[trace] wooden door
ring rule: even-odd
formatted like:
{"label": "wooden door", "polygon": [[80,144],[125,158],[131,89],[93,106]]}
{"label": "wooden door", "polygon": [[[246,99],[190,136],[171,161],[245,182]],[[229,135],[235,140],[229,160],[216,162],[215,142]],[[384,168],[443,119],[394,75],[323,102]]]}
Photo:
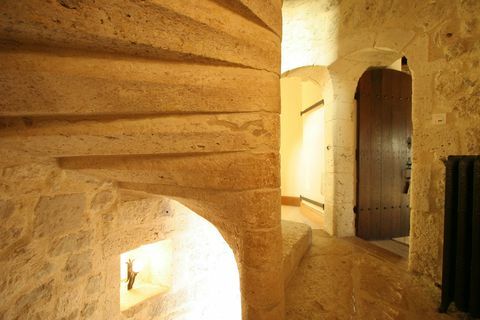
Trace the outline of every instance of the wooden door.
{"label": "wooden door", "polygon": [[379,239],[387,239],[409,235],[410,214],[409,205],[409,176],[411,164],[411,76],[403,72],[386,69],[377,69],[365,72],[359,82],[357,93],[358,116],[357,198],[356,216],[357,236],[368,240]]}

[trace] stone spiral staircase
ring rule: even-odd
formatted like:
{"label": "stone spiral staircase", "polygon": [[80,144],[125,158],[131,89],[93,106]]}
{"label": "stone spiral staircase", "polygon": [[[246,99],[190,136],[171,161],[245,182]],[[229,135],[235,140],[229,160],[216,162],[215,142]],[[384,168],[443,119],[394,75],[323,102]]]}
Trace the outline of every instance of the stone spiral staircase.
{"label": "stone spiral staircase", "polygon": [[21,162],[55,158],[62,169],[74,170],[115,181],[120,188],[175,198],[212,222],[222,233],[234,251],[241,271],[243,314],[245,319],[281,319],[283,315],[283,277],[280,262],[282,258],[279,193],[279,80],[281,25],[281,0],[145,0],[141,1],[99,0],[18,0],[0,2],[0,149],[2,165],[13,165]]}

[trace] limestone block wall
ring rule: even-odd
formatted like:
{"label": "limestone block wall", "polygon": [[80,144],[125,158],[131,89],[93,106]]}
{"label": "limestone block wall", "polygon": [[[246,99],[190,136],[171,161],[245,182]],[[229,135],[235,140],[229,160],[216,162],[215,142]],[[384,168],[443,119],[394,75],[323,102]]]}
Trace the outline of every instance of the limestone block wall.
{"label": "limestone block wall", "polygon": [[[480,5],[479,1],[423,1],[419,0],[397,1],[291,1],[284,1],[284,31],[282,71],[305,65],[326,65],[329,69],[333,93],[330,98],[332,108],[326,111],[327,130],[331,133],[327,143],[332,147],[330,157],[334,160],[327,183],[333,189],[325,210],[332,225],[331,232],[340,235],[354,235],[354,223],[353,206],[355,202],[354,185],[355,177],[354,160],[356,117],[353,96],[359,77],[370,66],[388,66],[403,56],[407,57],[413,80],[413,166],[411,192],[411,228],[410,269],[430,277],[435,281],[439,281],[441,276],[443,221],[444,168],[441,159],[451,154],[480,154],[478,127],[480,120],[479,98],[480,86],[478,67],[480,56],[480,27],[478,20]],[[434,114],[445,114],[447,120],[445,125],[435,125],[432,120]]]}
{"label": "limestone block wall", "polygon": [[[1,169],[2,184],[0,190],[2,220],[0,246],[0,258],[4,275],[0,281],[0,319],[226,319],[241,319],[241,301],[238,269],[233,252],[215,227],[193,212],[176,202],[165,198],[119,190],[115,184],[58,168],[54,162],[10,167]],[[122,312],[119,305],[120,286],[127,285],[120,282],[120,254],[146,244],[167,239],[172,242],[172,286],[168,291]],[[214,305],[218,301],[222,301],[224,308]]]}
{"label": "limestone block wall", "polygon": [[[2,167],[9,168],[15,165],[31,165],[55,159],[59,167],[113,182],[121,189],[171,197],[178,200],[215,225],[234,252],[240,273],[242,313],[243,319],[283,319],[283,286],[280,214],[279,125],[280,98],[279,89],[281,23],[281,1],[220,0],[100,1],[87,0],[27,1],[3,1],[0,5],[0,147]],[[24,195],[32,186],[26,182],[33,173],[25,172],[19,179],[2,183]],[[45,207],[45,220],[55,219],[60,209]],[[69,194],[70,185],[61,185],[58,194]],[[17,231],[12,231],[6,239],[18,239]],[[70,212],[72,221],[78,212]],[[7,205],[17,205],[16,200]]]}

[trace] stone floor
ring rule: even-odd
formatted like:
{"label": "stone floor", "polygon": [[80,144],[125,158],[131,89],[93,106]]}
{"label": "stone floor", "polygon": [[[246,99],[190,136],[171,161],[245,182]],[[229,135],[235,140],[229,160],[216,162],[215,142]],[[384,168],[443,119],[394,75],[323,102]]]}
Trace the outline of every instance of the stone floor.
{"label": "stone floor", "polygon": [[287,320],[346,319],[375,319],[382,320],[387,319],[406,320],[461,319],[458,315],[454,317],[436,313],[439,299],[439,290],[429,283],[407,272],[405,259],[357,238],[338,239],[329,236],[321,230],[313,230],[313,243],[311,248],[304,258],[287,288],[286,302]]}
{"label": "stone floor", "polygon": [[282,205],[281,209],[281,213],[282,219],[283,220],[298,222],[303,223],[308,225],[313,229],[321,229],[321,226],[317,223],[313,221],[303,214],[302,213],[300,207],[292,206],[288,206]]}
{"label": "stone floor", "polygon": [[406,259],[408,259],[409,251],[409,246],[403,243],[399,242],[395,240],[377,240],[375,241],[369,241],[370,243],[380,247],[384,249],[394,253]]}

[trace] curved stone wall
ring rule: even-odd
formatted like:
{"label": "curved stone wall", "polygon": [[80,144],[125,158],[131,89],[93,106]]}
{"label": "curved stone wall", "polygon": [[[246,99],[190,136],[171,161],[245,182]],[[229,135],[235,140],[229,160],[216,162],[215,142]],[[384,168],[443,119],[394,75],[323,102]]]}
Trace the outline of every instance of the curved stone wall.
{"label": "curved stone wall", "polygon": [[[54,162],[48,162],[2,168],[1,172],[0,203],[0,214],[2,218],[0,245],[0,259],[5,273],[0,282],[0,318],[5,319],[170,319],[174,318],[209,319],[241,319],[241,300],[238,268],[233,252],[215,227],[174,200],[121,189],[114,183],[59,168]],[[169,278],[168,289],[133,306],[123,309],[120,296],[121,288],[127,284],[120,282],[121,254],[144,245],[155,243],[159,241],[170,241],[172,254],[170,258],[153,252],[149,258],[159,265],[168,264],[166,268],[158,267],[154,270]],[[141,296],[142,290],[137,280],[129,297]]]}
{"label": "curved stone wall", "polygon": [[[281,20],[281,0],[247,1],[196,0],[98,1],[89,0],[25,1],[3,1],[0,5],[0,65],[0,146],[2,167],[15,171],[17,166],[55,159],[60,167],[114,182],[121,189],[175,198],[207,219],[217,227],[234,251],[240,273],[242,297],[242,314],[244,319],[283,319],[283,279],[281,259],[280,198],[279,185],[279,87]],[[10,249],[19,248],[36,231],[32,228],[8,243]],[[24,194],[31,186],[20,180],[14,190]],[[6,189],[15,182],[5,181]],[[21,179],[29,179],[27,172]]]}

